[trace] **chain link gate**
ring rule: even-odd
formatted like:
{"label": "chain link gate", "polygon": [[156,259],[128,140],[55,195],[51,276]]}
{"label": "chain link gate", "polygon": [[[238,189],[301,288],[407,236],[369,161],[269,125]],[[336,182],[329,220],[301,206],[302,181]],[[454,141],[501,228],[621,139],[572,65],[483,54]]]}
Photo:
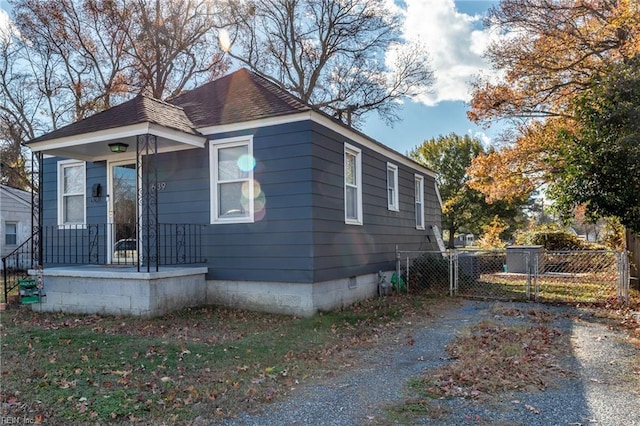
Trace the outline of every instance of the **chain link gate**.
{"label": "chain link gate", "polygon": [[604,251],[567,251],[563,252],[490,250],[454,250],[446,252],[397,251],[396,284],[401,283],[403,287],[396,287],[408,292],[439,296],[460,296],[472,298],[507,300],[531,300],[570,303],[599,303],[615,300],[629,304],[629,264],[626,252]]}

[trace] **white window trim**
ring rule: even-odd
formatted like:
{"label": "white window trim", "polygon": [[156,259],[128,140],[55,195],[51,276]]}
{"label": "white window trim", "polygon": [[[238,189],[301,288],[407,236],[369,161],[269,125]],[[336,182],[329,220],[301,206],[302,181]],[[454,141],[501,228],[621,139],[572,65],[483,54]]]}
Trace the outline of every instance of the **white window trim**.
{"label": "white window trim", "polygon": [[[18,235],[19,231],[19,223],[14,221],[5,221],[4,225],[4,241],[6,246],[17,246],[19,241]],[[15,233],[10,234],[9,232],[8,234],[8,229],[10,225],[14,225],[15,229]],[[15,237],[15,243],[9,243],[7,237],[11,236],[9,235],[14,235]]]}
{"label": "white window trim", "polygon": [[[388,210],[395,211],[399,211],[399,202],[398,183],[399,177],[398,166],[392,163],[387,162],[387,169],[386,167],[387,175],[387,194]],[[389,189],[393,189],[394,198],[390,204],[389,202]],[[389,171],[393,172],[394,180],[393,182],[389,182]]]}
{"label": "white window trim", "polygon": [[[352,225],[363,225],[362,181],[362,152],[359,148],[344,142],[344,156],[343,158],[344,166],[343,170],[344,174],[344,205],[345,223]],[[354,185],[356,188],[356,218],[351,218],[347,217],[347,187],[346,176],[347,154],[355,156],[356,162],[356,184]]]}
{"label": "white window trim", "polygon": [[[414,195],[415,199],[416,227],[416,229],[423,230],[425,229],[424,202],[424,176],[415,173],[414,178],[415,189],[414,194],[418,194],[419,198]],[[417,221],[419,217],[420,221]]]}
{"label": "white window trim", "polygon": [[254,198],[254,171],[252,167],[248,174],[248,179],[242,179],[247,181],[249,185],[249,192],[248,196],[249,202],[249,217],[225,218],[219,216],[218,201],[218,152],[220,148],[226,148],[238,146],[248,146],[248,155],[253,159],[253,135],[244,136],[213,140],[209,140],[210,152],[210,194],[211,224],[246,223],[252,223],[255,221]]}
{"label": "white window trim", "polygon": [[[70,229],[77,228],[82,228],[86,226],[86,162],[75,160],[62,160],[57,162],[57,202],[58,206],[57,217],[58,227]],[[80,166],[82,166],[83,174],[82,180],[83,188],[83,218],[81,222],[67,223],[64,222],[64,205],[63,201],[64,197],[64,175],[63,170],[67,167]]]}

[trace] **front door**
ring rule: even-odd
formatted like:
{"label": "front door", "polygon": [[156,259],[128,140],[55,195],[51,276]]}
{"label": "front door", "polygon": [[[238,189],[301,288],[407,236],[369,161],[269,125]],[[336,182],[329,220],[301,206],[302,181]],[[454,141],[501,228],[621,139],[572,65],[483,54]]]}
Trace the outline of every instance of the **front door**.
{"label": "front door", "polygon": [[137,245],[138,239],[137,232],[138,202],[136,188],[137,175],[135,162],[127,161],[110,163],[109,218],[109,237],[111,264],[137,264]]}

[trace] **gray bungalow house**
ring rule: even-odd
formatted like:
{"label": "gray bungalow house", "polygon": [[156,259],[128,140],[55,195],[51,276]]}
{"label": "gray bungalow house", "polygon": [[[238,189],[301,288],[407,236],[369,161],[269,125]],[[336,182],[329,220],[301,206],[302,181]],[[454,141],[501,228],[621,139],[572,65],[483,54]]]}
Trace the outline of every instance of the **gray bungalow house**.
{"label": "gray bungalow house", "polygon": [[379,270],[388,276],[394,271],[396,246],[403,250],[438,250],[434,229],[440,226],[441,208],[433,171],[311,107],[255,73],[242,69],[164,102],[144,95],[32,140],[27,145],[41,161],[41,243],[39,260],[46,299],[32,306],[34,310],[155,316],[185,306],[212,304],[304,316],[345,306],[377,294]]}

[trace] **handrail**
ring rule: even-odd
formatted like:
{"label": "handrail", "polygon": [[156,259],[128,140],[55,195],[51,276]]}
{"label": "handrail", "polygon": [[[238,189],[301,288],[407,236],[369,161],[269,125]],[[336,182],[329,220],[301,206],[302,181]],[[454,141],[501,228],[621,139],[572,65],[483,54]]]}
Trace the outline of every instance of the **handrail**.
{"label": "handrail", "polygon": [[38,235],[39,231],[35,231],[32,235],[15,249],[10,253],[2,258],[3,261],[8,258],[15,254],[19,250],[28,243],[29,243]]}
{"label": "handrail", "polygon": [[[29,245],[39,234],[39,230],[36,231],[27,239],[7,255],[2,257],[3,283],[4,301],[8,302],[8,293],[19,285],[17,278],[12,284],[9,284],[10,277],[9,276],[9,267],[6,261],[12,257],[16,257],[15,265],[16,265],[15,271],[11,274],[14,278],[20,275],[15,273],[20,271],[19,264],[19,255],[25,247]],[[29,250],[30,254],[30,266],[33,267],[34,259],[33,253]]]}

